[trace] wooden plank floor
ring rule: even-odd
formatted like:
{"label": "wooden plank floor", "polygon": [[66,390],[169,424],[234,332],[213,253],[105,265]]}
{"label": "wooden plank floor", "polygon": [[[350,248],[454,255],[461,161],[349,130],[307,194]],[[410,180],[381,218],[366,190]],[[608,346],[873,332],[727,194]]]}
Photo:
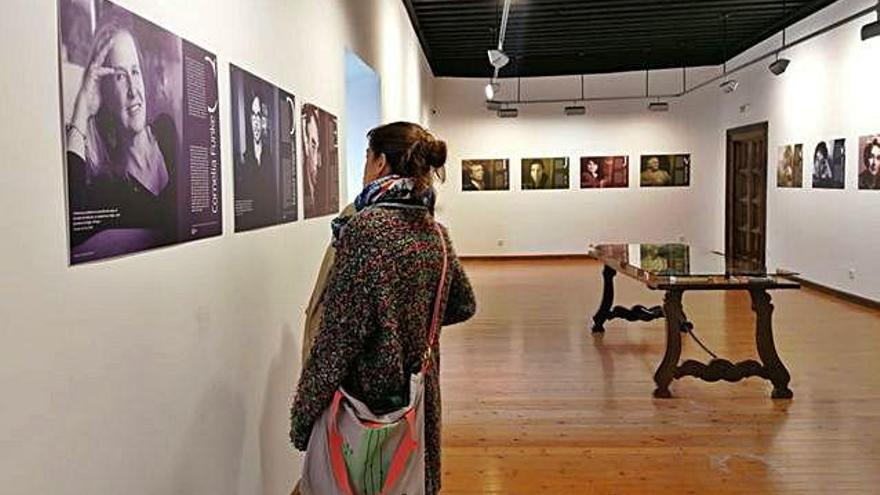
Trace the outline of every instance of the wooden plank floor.
{"label": "wooden plank floor", "polygon": [[[652,399],[653,373],[662,356],[665,342],[663,319],[648,323],[608,322],[605,336],[591,336],[586,323],[600,303],[602,266],[589,260],[538,260],[534,261],[470,261],[465,264],[480,301],[477,316],[469,322],[445,329],[442,339],[443,441],[443,494],[709,494],[880,493],[880,313],[809,290],[773,292],[777,349],[792,375],[793,401],[771,401],[769,383],[755,377],[738,383],[706,383],[687,377],[672,384],[673,399]],[[753,319],[747,293],[685,293],[684,306],[698,336],[720,356],[736,360],[755,357]],[[617,276],[617,304],[658,304],[663,296],[623,276]],[[683,357],[707,358],[690,338],[685,338]]]}

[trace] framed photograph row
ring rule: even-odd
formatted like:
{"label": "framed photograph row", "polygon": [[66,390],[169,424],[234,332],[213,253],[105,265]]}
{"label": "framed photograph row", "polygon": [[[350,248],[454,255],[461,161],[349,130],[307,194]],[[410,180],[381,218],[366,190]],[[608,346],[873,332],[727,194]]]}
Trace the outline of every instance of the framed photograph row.
{"label": "framed photograph row", "polygon": [[[811,167],[807,172],[811,177],[811,185],[813,189],[835,189],[842,190],[846,188],[846,138],[818,142],[812,149],[810,160]],[[860,137],[858,141],[858,158],[856,186],[860,190],[880,190],[880,133]],[[778,152],[777,175],[777,188],[804,188],[804,144],[780,145]]]}
{"label": "framed photograph row", "polygon": [[[640,156],[640,173],[639,182],[641,187],[685,187],[690,185],[691,159],[690,154],[653,154]],[[580,189],[629,188],[629,157],[624,155],[581,156],[579,181]],[[571,178],[569,157],[521,158],[520,167],[520,182],[522,190],[542,190],[569,189]],[[462,161],[461,191],[502,191],[511,189],[509,159],[469,159]]]}

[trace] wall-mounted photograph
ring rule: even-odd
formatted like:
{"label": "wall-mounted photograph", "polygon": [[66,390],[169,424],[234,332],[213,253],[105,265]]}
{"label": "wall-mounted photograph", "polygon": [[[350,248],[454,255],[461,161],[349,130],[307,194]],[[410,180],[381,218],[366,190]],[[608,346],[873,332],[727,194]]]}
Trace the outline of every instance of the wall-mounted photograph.
{"label": "wall-mounted photograph", "polygon": [[583,157],[580,159],[581,167],[581,188],[624,188],[628,187],[628,167],[629,163],[628,156],[599,156],[595,157]]}
{"label": "wall-mounted photograph", "polygon": [[844,189],[845,181],[845,139],[839,139],[831,141],[820,142],[816,145],[813,156],[813,168],[812,187],[822,189]]}
{"label": "wall-mounted photograph", "polygon": [[777,173],[777,187],[782,188],[801,188],[803,181],[803,145],[801,144],[779,146],[779,155]]}
{"label": "wall-mounted photograph", "polygon": [[303,172],[303,189],[304,219],[312,218],[337,213],[339,208],[338,126],[336,117],[312,104],[305,104],[302,108],[301,116],[302,154],[304,163]]}
{"label": "wall-mounted photograph", "polygon": [[640,186],[647,187],[690,186],[690,173],[691,159],[689,154],[670,154],[666,155],[658,154],[653,155],[641,155],[641,163]]}
{"label": "wall-mounted photograph", "polygon": [[297,199],[295,137],[295,99],[293,95],[284,91],[256,76],[235,66],[230,65],[234,170],[234,201],[235,231],[239,232],[293,221],[297,220]]}
{"label": "wall-mounted photograph", "polygon": [[484,160],[462,160],[462,191],[474,191],[509,190],[509,160],[505,159],[486,159]]}
{"label": "wall-mounted photograph", "polygon": [[859,143],[860,158],[858,178],[858,188],[862,190],[880,190],[880,134],[861,137]]}
{"label": "wall-mounted photograph", "polygon": [[522,189],[526,190],[547,189],[569,189],[569,161],[567,157],[558,157],[556,158],[530,158],[521,160],[521,179]]}
{"label": "wall-mounted photograph", "polygon": [[216,56],[123,8],[104,0],[59,0],[59,60],[64,160],[66,168],[70,264],[77,264],[222,234],[220,135]]}

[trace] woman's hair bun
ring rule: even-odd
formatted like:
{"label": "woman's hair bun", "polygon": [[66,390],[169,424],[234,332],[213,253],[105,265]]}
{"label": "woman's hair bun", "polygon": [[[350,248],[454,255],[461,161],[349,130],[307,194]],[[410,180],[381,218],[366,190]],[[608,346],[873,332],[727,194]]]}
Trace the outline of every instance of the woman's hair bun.
{"label": "woman's hair bun", "polygon": [[436,176],[442,182],[445,178],[445,165],[447,158],[447,146],[445,142],[436,138],[432,133],[420,125],[408,122],[395,122],[372,129],[368,134],[369,146],[374,153],[380,153],[385,156],[392,173],[415,179],[417,190],[424,190],[431,187],[433,181],[432,177]]}
{"label": "woman's hair bun", "polygon": [[437,139],[429,134],[424,143],[426,151],[426,163],[432,168],[439,168],[445,165],[447,157],[447,147],[445,141]]}

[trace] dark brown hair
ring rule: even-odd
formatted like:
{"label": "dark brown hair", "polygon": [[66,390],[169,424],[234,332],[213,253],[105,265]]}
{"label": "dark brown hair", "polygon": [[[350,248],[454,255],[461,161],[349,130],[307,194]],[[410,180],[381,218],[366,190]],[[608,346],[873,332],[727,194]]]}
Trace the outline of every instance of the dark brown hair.
{"label": "dark brown hair", "polygon": [[367,134],[370,149],[377,154],[384,154],[393,174],[415,179],[415,190],[422,191],[431,188],[434,175],[442,182],[445,178],[445,171],[444,167],[447,155],[446,143],[438,139],[420,125],[408,122],[396,122],[371,129]]}
{"label": "dark brown hair", "polygon": [[867,169],[868,163],[870,159],[871,154],[871,150],[875,147],[880,148],[880,138],[875,138],[868,143],[863,150],[863,164]]}

